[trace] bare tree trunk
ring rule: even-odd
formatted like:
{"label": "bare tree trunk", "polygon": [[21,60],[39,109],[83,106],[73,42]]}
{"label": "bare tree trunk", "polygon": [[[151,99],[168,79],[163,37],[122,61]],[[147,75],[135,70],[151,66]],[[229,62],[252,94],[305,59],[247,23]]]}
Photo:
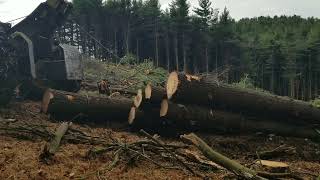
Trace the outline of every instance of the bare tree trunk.
{"label": "bare tree trunk", "polygon": [[158,22],[155,22],[155,31],[154,29],[155,33],[154,31],[155,39],[155,55],[156,67],[159,67],[159,56],[158,41],[158,35],[157,24],[156,23]]}
{"label": "bare tree trunk", "polygon": [[138,64],[140,62],[139,49],[139,40],[137,37],[136,42],[136,53]]}
{"label": "bare tree trunk", "polygon": [[114,50],[117,57],[118,55],[118,42],[117,35],[117,31],[118,30],[114,29]]}
{"label": "bare tree trunk", "polygon": [[309,100],[313,99],[312,98],[312,74],[311,59],[311,54],[309,53],[308,69],[308,91],[309,89],[308,96],[309,94],[308,99]]}
{"label": "bare tree trunk", "polygon": [[167,30],[166,32],[166,36],[165,40],[166,46],[166,53],[167,65],[167,69],[169,73],[170,70],[170,59],[169,44],[169,35]]}
{"label": "bare tree trunk", "polygon": [[176,67],[176,71],[180,72],[179,71],[179,65],[178,50],[178,36],[176,31],[174,39],[174,44],[175,48],[174,46],[175,55]]}
{"label": "bare tree trunk", "polygon": [[271,57],[272,55],[271,59],[272,57],[271,62],[272,60],[271,65],[271,75],[270,84],[270,88],[271,92],[275,93],[273,92],[275,92],[274,85],[275,74],[274,70],[275,72],[274,67],[274,49],[273,48],[272,53]]}
{"label": "bare tree trunk", "polygon": [[209,62],[208,51],[208,47],[206,44],[205,51],[206,65],[206,73],[209,74]]}
{"label": "bare tree trunk", "polygon": [[130,32],[131,34],[130,29],[130,23],[128,20],[127,25],[127,32],[126,36],[127,34],[126,39],[126,54],[129,54],[130,50]]}
{"label": "bare tree trunk", "polygon": [[306,74],[308,73],[304,72],[304,75],[302,83],[303,83],[302,92],[302,100],[306,100],[306,81],[307,83],[306,78]]}
{"label": "bare tree trunk", "polygon": [[187,54],[186,47],[185,37],[185,33],[183,31],[182,41],[183,45],[182,43],[183,49],[183,59],[184,67],[184,71],[186,74],[188,70],[187,63],[187,56],[186,58]]}
{"label": "bare tree trunk", "polygon": [[218,43],[216,46],[216,51],[215,64],[216,77],[218,77]]}
{"label": "bare tree trunk", "polygon": [[290,78],[290,96],[291,98],[295,98],[295,82],[294,78]]}
{"label": "bare tree trunk", "polygon": [[296,87],[295,93],[296,91],[296,99],[300,99],[300,84],[301,80],[299,79],[297,80],[296,81],[296,86],[295,89]]}
{"label": "bare tree trunk", "polygon": [[315,72],[315,76],[314,80],[315,84],[314,82],[315,87],[314,90],[314,94],[315,98],[318,98],[318,72]]}

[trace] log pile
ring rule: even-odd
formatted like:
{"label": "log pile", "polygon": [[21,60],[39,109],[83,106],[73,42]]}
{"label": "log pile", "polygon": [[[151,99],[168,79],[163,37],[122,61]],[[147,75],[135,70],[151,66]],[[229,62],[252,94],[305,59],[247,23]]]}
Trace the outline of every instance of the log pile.
{"label": "log pile", "polygon": [[255,133],[259,132],[287,136],[310,138],[314,139],[319,137],[319,130],[316,130],[320,123],[320,109],[314,107],[309,103],[253,90],[240,88],[201,77],[173,72],[169,75],[167,82],[166,87],[158,87],[148,83],[144,89],[139,89],[133,99],[120,97],[114,98],[103,96],[96,97],[54,90],[47,90],[43,98],[42,108],[42,112],[58,116],[65,116],[71,117],[81,113],[87,115],[89,120],[97,119],[102,120],[112,120],[126,123],[133,127],[156,130],[157,132],[173,130],[180,133],[182,131],[205,131],[211,133]]}

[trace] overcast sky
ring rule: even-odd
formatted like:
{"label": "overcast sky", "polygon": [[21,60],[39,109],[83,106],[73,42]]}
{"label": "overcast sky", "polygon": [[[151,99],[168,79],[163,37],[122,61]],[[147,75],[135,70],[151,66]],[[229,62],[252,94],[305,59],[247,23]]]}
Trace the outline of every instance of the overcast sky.
{"label": "overcast sky", "polygon": [[[320,0],[212,0],[214,8],[218,8],[221,10],[226,6],[230,11],[231,16],[237,20],[244,17],[249,17],[264,16],[271,15],[269,16],[280,15],[300,15],[304,17],[310,17],[312,16],[320,18]],[[27,15],[35,9],[37,5],[46,0],[0,0],[0,21],[5,22],[20,17]],[[163,9],[167,7],[172,0],[160,0]],[[199,0],[188,0],[192,7],[197,6]]]}

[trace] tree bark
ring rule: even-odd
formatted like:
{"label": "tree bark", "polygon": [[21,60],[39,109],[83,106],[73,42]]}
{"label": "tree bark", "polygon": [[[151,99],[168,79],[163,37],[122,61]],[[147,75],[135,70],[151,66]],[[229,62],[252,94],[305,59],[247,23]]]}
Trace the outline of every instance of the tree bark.
{"label": "tree bark", "polygon": [[165,46],[166,50],[166,54],[167,66],[167,70],[169,73],[170,69],[170,58],[169,43],[169,34],[167,29],[166,34],[165,42],[166,48]]}
{"label": "tree bark", "polygon": [[117,35],[117,31],[115,28],[114,33],[114,50],[116,55],[118,56],[118,40]]}
{"label": "tree bark", "polygon": [[176,71],[180,72],[179,71],[179,64],[178,49],[178,39],[177,35],[178,37],[177,33],[175,33],[174,42],[174,51],[175,55],[176,67]]}
{"label": "tree bark", "polygon": [[155,31],[154,29],[155,33],[154,31],[155,37],[155,53],[156,67],[159,67],[159,54],[158,39],[158,33],[157,24],[156,23],[158,22],[155,21]]}
{"label": "tree bark", "polygon": [[169,121],[171,125],[175,127],[176,129],[192,131],[199,131],[221,133],[241,133],[245,134],[250,133],[262,132],[267,134],[271,133],[284,136],[300,137],[304,138],[308,138],[312,139],[319,138],[319,134],[311,128],[301,126],[289,123],[274,121],[267,119],[252,117],[246,117],[238,113],[234,113],[218,110],[214,110],[207,108],[198,106],[190,105],[185,106],[185,105],[170,103],[165,99],[161,105],[160,115],[164,121]]}
{"label": "tree bark", "polygon": [[308,96],[308,97],[309,102],[312,98],[312,69],[311,65],[312,67],[311,62],[312,64],[311,59],[312,61],[311,56],[311,54],[309,54],[308,67],[308,91],[309,89]]}
{"label": "tree bark", "polygon": [[126,54],[129,54],[130,52],[130,32],[131,34],[130,25],[130,21],[127,22],[127,26],[126,41]]}
{"label": "tree bark", "polygon": [[315,84],[314,82],[315,85],[314,92],[314,97],[317,98],[318,98],[318,72],[315,72],[315,76],[314,80]]}
{"label": "tree bark", "polygon": [[208,48],[206,45],[205,49],[205,53],[206,67],[206,72],[208,76],[209,73],[209,61],[208,52]]}
{"label": "tree bark", "polygon": [[58,128],[55,133],[55,135],[49,144],[46,144],[42,153],[40,156],[41,159],[43,160],[47,160],[51,158],[58,150],[60,145],[60,143],[64,135],[65,135],[72,123],[67,122],[63,122]]}
{"label": "tree bark", "polygon": [[73,117],[79,114],[85,115],[94,120],[108,120],[123,121],[123,122],[127,121],[129,112],[131,109],[132,104],[132,100],[127,98],[118,98],[100,97],[96,97],[60,91],[50,89],[45,92],[42,103],[42,112],[44,113],[53,115],[55,117]]}
{"label": "tree bark", "polygon": [[176,102],[188,104],[192,104],[206,106],[212,108],[226,109],[250,115],[258,115],[262,117],[272,117],[278,120],[285,121],[290,121],[295,123],[304,124],[308,123],[315,124],[320,123],[320,110],[314,107],[309,103],[288,98],[274,95],[249,89],[240,88],[217,82],[211,82],[203,78],[181,74],[174,72],[169,75],[166,89],[168,98]]}
{"label": "tree bark", "polygon": [[138,63],[140,63],[140,59],[139,50],[139,39],[136,39],[136,54]]}
{"label": "tree bark", "polygon": [[182,41],[183,45],[182,43],[183,51],[183,62],[184,66],[182,67],[185,69],[183,69],[186,74],[188,71],[187,57],[186,42],[185,34],[184,31],[182,37]]}

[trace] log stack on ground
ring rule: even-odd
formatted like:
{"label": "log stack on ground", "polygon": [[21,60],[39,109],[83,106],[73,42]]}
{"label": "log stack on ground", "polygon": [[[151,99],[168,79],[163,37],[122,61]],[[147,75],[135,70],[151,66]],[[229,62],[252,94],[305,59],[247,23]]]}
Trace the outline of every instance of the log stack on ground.
{"label": "log stack on ground", "polygon": [[90,119],[107,120],[114,120],[120,122],[127,122],[131,127],[135,127],[158,131],[155,133],[161,133],[161,131],[176,130],[177,132],[194,131],[203,131],[211,133],[253,133],[260,132],[286,136],[290,136],[308,138],[314,139],[319,137],[319,131],[316,130],[317,124],[320,124],[320,110],[305,102],[294,100],[286,97],[282,97],[269,94],[248,89],[239,88],[214,81],[209,81],[205,78],[173,72],[169,76],[166,88],[157,87],[149,84],[143,89],[139,89],[133,98],[125,98],[97,97],[53,90],[47,90],[43,98],[42,109],[44,113],[62,116],[67,115],[75,116],[81,113],[90,117]]}
{"label": "log stack on ground", "polygon": [[185,129],[191,131],[202,131],[216,133],[220,132],[229,133],[239,133],[243,132],[250,133],[260,132],[267,133],[273,133],[284,136],[303,137],[311,138],[313,139],[319,137],[319,135],[316,131],[309,127],[293,124],[282,122],[276,122],[269,119],[265,119],[256,117],[246,117],[238,113],[235,113],[218,110],[213,110],[205,107],[201,107],[196,105],[189,105],[175,104],[170,102],[166,99],[164,99],[161,104],[160,116],[162,117],[163,121],[168,121],[178,129]]}
{"label": "log stack on ground", "polygon": [[290,123],[303,124],[320,124],[320,109],[317,108],[306,102],[290,99],[292,98],[278,96],[249,89],[240,88],[214,81],[208,81],[204,78],[184,74],[180,74],[176,72],[172,72],[169,76],[166,88],[168,99],[174,102],[185,104],[199,105],[215,109],[225,110],[245,114],[263,117],[269,117],[273,119],[284,121],[289,121]]}

